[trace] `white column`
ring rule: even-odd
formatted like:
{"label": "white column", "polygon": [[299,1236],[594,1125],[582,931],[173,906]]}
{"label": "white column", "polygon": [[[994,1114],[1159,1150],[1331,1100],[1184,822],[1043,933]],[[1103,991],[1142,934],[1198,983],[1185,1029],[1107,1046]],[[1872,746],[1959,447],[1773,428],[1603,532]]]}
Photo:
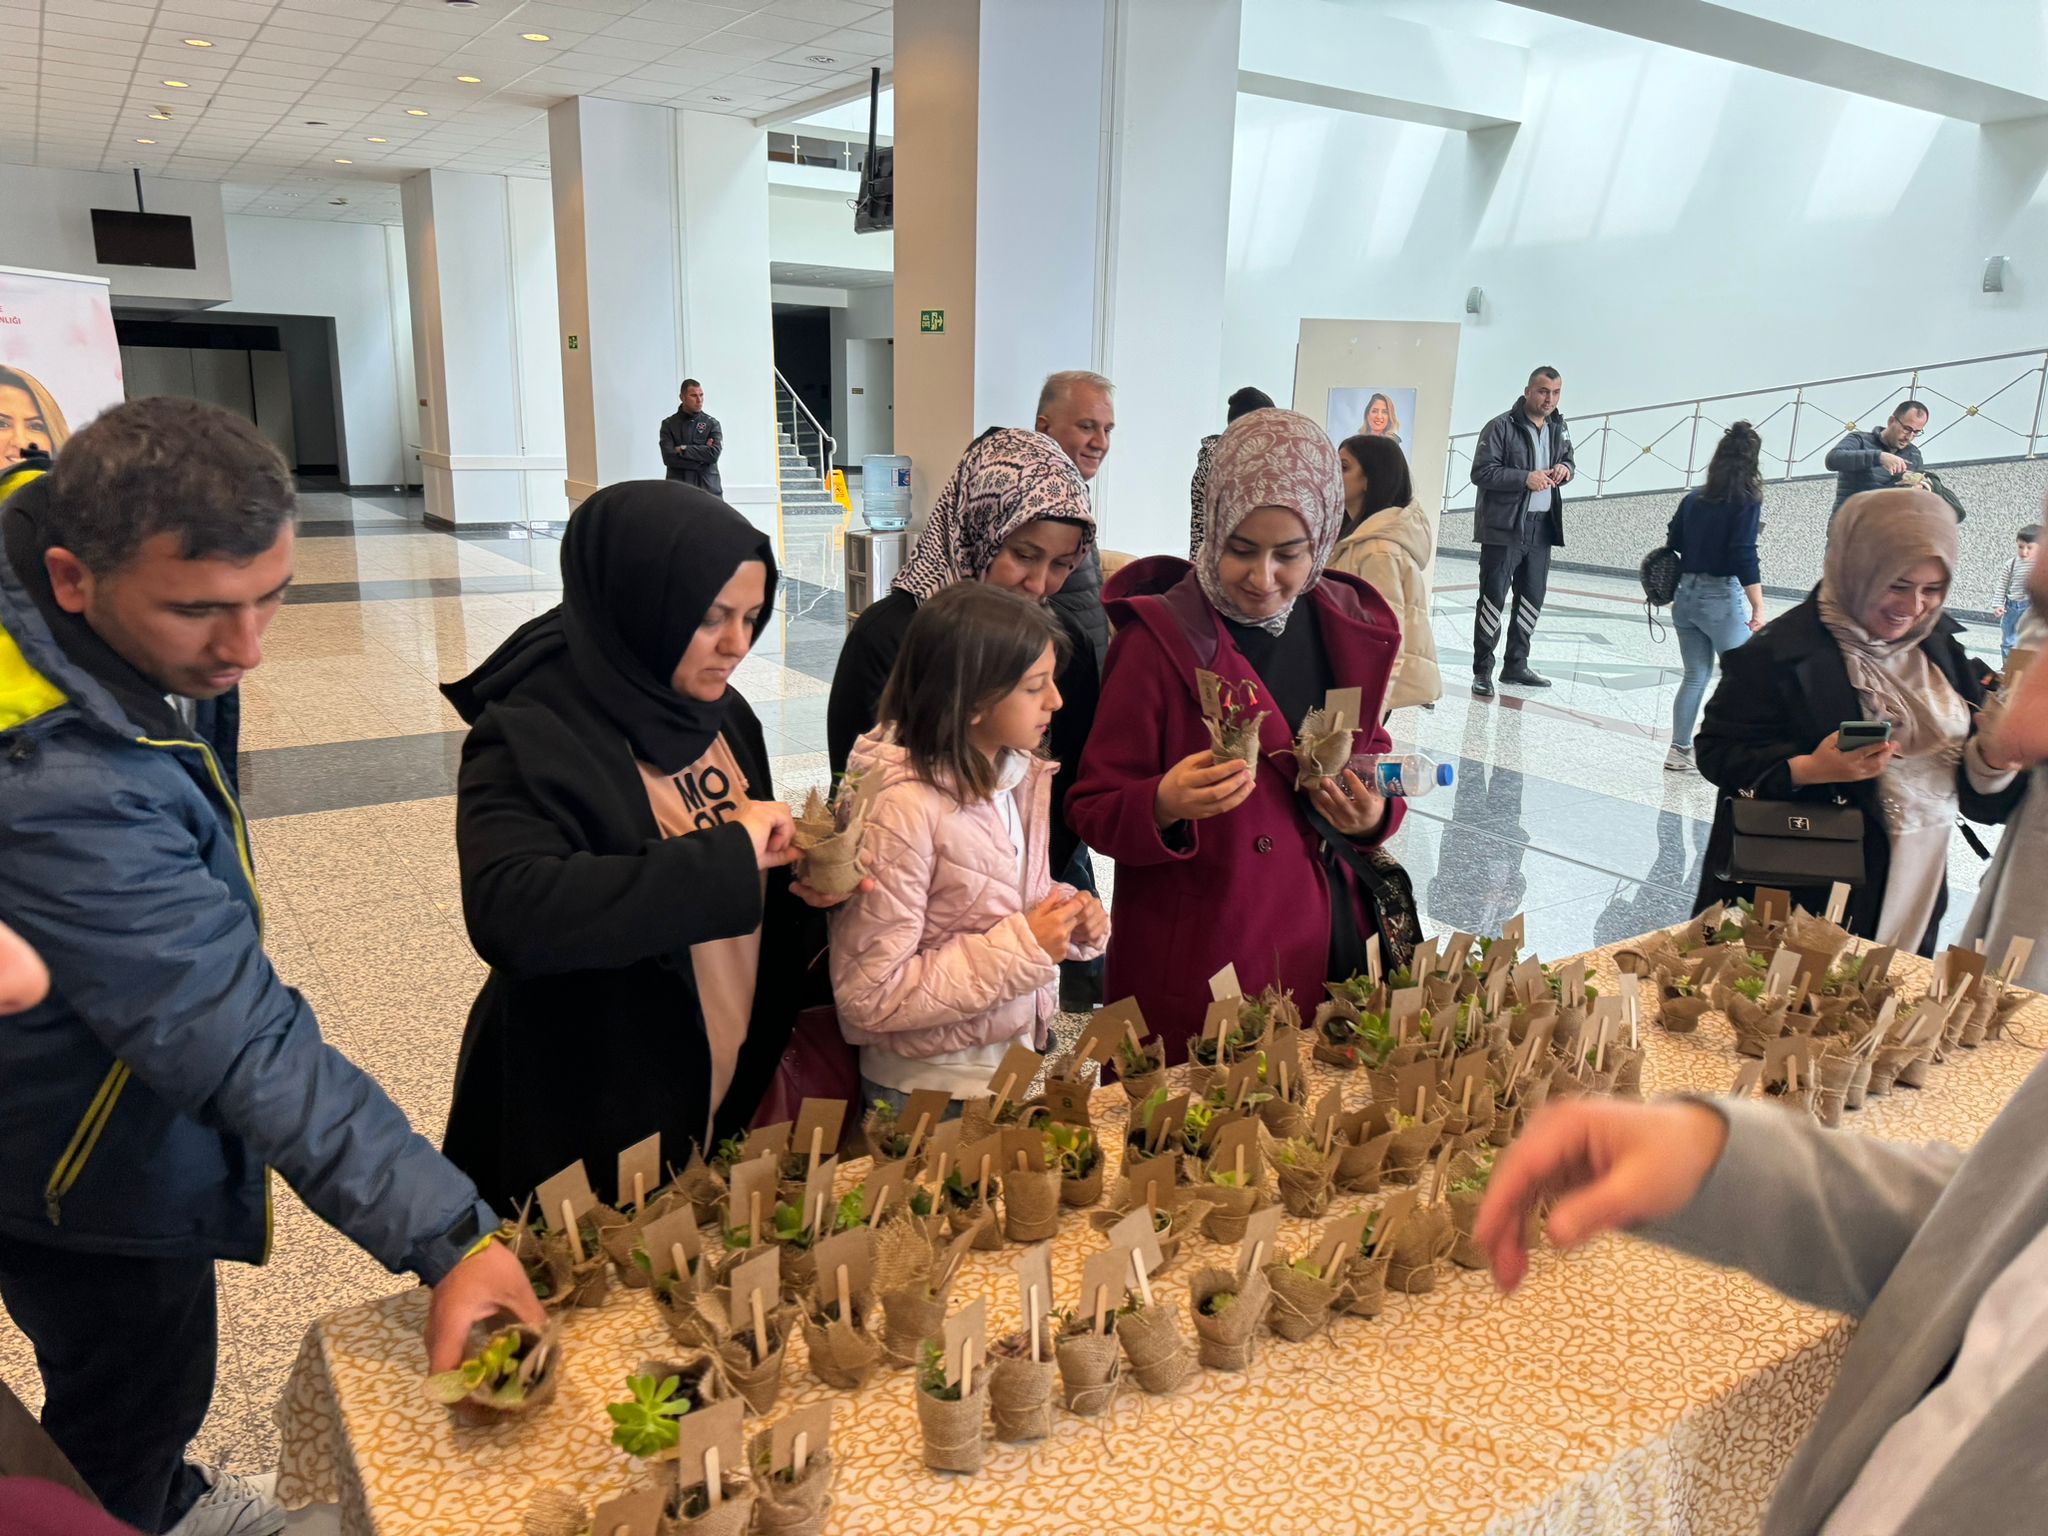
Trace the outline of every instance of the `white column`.
{"label": "white column", "polygon": [[514,524],[558,515],[549,488],[560,479],[559,384],[549,381],[552,355],[537,356],[521,311],[553,302],[553,252],[549,229],[534,217],[535,185],[516,188],[502,177],[431,170],[409,179],[402,188],[406,260],[420,416],[421,461],[428,519],[449,524]]}
{"label": "white column", "polygon": [[698,378],[707,390],[706,408],[726,432],[719,467],[725,500],[765,530],[777,532],[779,471],[774,382],[766,131],[730,115],[681,110],[674,112],[682,306],[681,375]]}

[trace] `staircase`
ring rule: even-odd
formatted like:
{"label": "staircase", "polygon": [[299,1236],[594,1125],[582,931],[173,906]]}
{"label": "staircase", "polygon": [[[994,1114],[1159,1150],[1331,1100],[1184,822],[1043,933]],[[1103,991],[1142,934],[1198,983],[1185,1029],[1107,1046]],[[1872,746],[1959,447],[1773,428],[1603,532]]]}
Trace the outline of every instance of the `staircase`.
{"label": "staircase", "polygon": [[843,510],[834,500],[822,475],[835,444],[778,374],[776,393],[780,463],[780,501],[785,517],[840,517]]}

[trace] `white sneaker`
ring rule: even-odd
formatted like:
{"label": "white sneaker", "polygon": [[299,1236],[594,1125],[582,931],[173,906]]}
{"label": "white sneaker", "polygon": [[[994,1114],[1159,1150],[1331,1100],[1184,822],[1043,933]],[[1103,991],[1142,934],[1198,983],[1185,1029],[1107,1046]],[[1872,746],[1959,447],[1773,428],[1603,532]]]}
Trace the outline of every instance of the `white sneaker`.
{"label": "white sneaker", "polygon": [[1663,765],[1665,771],[1679,773],[1690,772],[1695,769],[1691,748],[1682,748],[1674,745],[1669,747]]}
{"label": "white sneaker", "polygon": [[260,1482],[211,1465],[193,1464],[209,1484],[208,1489],[167,1536],[274,1536],[285,1529],[287,1513],[267,1489],[268,1476]]}

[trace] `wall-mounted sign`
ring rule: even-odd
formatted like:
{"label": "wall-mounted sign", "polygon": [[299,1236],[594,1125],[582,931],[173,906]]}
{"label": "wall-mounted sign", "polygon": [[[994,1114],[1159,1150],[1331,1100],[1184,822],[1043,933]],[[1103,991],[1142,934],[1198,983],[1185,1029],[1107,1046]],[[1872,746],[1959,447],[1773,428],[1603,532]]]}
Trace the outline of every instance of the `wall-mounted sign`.
{"label": "wall-mounted sign", "polygon": [[920,332],[926,334],[939,334],[945,331],[945,311],[941,309],[928,309],[920,311]]}
{"label": "wall-mounted sign", "polygon": [[579,350],[579,336],[575,334],[571,334],[567,336],[567,344],[568,350]]}

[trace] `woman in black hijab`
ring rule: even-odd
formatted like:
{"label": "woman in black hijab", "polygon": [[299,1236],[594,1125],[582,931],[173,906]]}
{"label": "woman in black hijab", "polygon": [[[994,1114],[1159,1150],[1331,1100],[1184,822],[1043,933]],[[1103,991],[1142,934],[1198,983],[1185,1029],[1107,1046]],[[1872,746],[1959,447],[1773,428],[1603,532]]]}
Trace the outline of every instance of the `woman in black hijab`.
{"label": "woman in black hijab", "polygon": [[580,1157],[601,1194],[611,1188],[618,1151],[659,1129],[670,1161],[748,1121],[779,1059],[824,934],[790,893],[821,906],[830,902],[790,883],[792,816],[774,798],[761,726],[729,679],[772,611],[777,573],[769,538],[713,495],[678,483],[639,481],[603,488],[576,510],[562,543],[563,603],[515,632],[479,669],[443,690],[472,728],[463,748],[457,827],[465,919],[474,948],[492,968],[465,1028],[444,1150],[500,1209],[514,1209],[538,1183]]}

